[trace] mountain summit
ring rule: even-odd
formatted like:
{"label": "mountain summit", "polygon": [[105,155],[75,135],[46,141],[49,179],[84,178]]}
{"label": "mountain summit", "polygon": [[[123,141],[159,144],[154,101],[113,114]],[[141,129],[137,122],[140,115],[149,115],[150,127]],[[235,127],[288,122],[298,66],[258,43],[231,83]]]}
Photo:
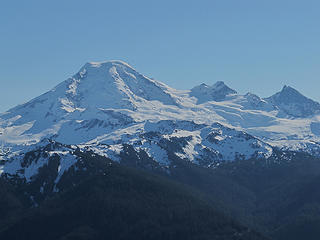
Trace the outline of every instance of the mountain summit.
{"label": "mountain summit", "polygon": [[266,99],[268,101],[275,105],[277,107],[285,113],[294,117],[305,117],[313,115],[320,112],[320,104],[306,97],[299,92],[295,89],[289,86],[285,85],[282,89],[281,91]]}
{"label": "mountain summit", "polygon": [[219,81],[214,84],[215,85],[209,86],[205,84],[204,83],[191,89],[190,96],[196,97],[198,99],[197,103],[200,104],[209,101],[220,101],[224,100],[226,96],[232,94],[236,94],[237,92],[229,87],[222,81]]}
{"label": "mountain summit", "polygon": [[106,108],[127,109],[134,110],[139,102],[156,100],[166,104],[176,104],[171,97],[166,91],[167,86],[154,80],[148,78],[139,73],[129,65],[121,61],[109,61],[105,62],[92,62],[84,65],[77,74],[57,86],[52,90],[32,100],[26,104],[21,105],[9,111],[25,110],[24,115],[37,105],[46,105],[46,109],[50,110],[48,114],[63,110],[66,113],[78,111],[83,111],[89,108]]}
{"label": "mountain summit", "polygon": [[79,93],[81,95],[87,94],[87,104],[83,100],[82,104],[90,106],[92,102],[100,104],[102,108],[111,107],[125,108],[127,107],[134,108],[135,102],[140,102],[144,100],[150,101],[155,100],[159,101],[165,104],[175,104],[174,100],[171,97],[166,91],[166,87],[165,85],[148,78],[139,73],[128,64],[121,61],[106,61],[108,62],[88,63],[82,68],[78,74],[71,79],[69,86],[69,92],[73,94]]}
{"label": "mountain summit", "polygon": [[59,93],[65,95],[66,101],[64,102],[71,102],[71,105],[83,108],[86,108],[94,106],[100,108],[136,109],[138,102],[157,100],[166,104],[174,104],[174,101],[168,93],[166,93],[166,86],[148,78],[139,73],[129,65],[121,61],[109,61],[105,62],[94,62],[85,64],[77,74],[65,82],[61,87],[56,89]]}

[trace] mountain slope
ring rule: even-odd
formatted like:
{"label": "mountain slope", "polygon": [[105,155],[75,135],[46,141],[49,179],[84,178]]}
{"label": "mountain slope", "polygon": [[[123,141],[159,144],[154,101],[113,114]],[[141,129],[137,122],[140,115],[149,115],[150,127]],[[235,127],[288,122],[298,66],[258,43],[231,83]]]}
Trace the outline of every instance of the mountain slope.
{"label": "mountain slope", "polygon": [[[126,229],[126,224],[132,224],[125,218],[132,215],[132,219],[138,219],[145,210],[139,206],[147,206],[147,223],[162,221],[164,211],[158,206],[173,206],[177,195],[171,193],[182,194],[182,201],[179,197],[181,214],[185,217],[184,201],[188,201],[187,209],[198,208],[197,200],[206,204],[205,211],[219,209],[219,221],[226,219],[221,215],[228,215],[242,224],[270,236],[274,239],[282,239],[295,231],[303,233],[308,229],[308,236],[317,236],[319,196],[315,190],[319,181],[320,171],[320,160],[305,153],[274,151],[268,159],[263,158],[222,162],[211,168],[188,161],[169,151],[168,158],[172,163],[167,167],[163,167],[145,154],[128,144],[124,146],[120,156],[120,165],[88,149],[68,146],[53,142],[37,150],[26,153],[22,162],[26,170],[35,163],[41,163],[43,158],[48,158],[36,174],[25,180],[18,175],[5,175],[1,176],[16,190],[9,189],[9,196],[19,199],[11,202],[17,209],[7,208],[3,210],[15,214],[7,214],[10,218],[3,223],[5,227],[0,235],[9,239],[19,238],[19,234],[32,235],[40,238],[49,232],[51,237],[64,236],[99,234],[103,230],[91,222],[107,219],[118,224],[111,228],[123,230],[111,234],[118,234]],[[193,220],[193,215],[188,215],[186,221],[181,218],[169,227],[176,234],[180,234],[179,225],[185,227]],[[109,218],[103,216],[105,208],[108,213],[110,204],[115,210]],[[141,231],[146,226],[142,223],[134,226]],[[100,217],[96,220],[85,213],[91,213]],[[123,166],[128,166],[145,170],[137,171]],[[126,215],[114,221],[113,216],[122,216],[122,212]],[[60,229],[53,231],[51,227],[62,225]],[[201,221],[211,221],[205,216],[201,216]],[[108,202],[91,202],[101,198]],[[225,229],[220,227],[218,233],[225,233]],[[160,223],[159,231],[167,228]],[[23,206],[33,206],[27,212]],[[72,218],[79,219],[73,226]],[[161,177],[151,176],[150,172],[155,173]],[[71,159],[76,159],[73,165],[69,164]],[[204,231],[203,227],[209,226],[203,223],[200,231]],[[121,219],[125,219],[123,224],[119,224]],[[84,211],[77,215],[80,208]],[[8,200],[2,202],[8,206]],[[295,239],[304,239],[296,235]],[[16,213],[20,209],[23,214]],[[313,224],[305,228],[309,222]],[[44,232],[38,230],[39,225]],[[127,205],[129,209],[123,212]],[[228,222],[222,225],[228,227]],[[196,198],[195,202],[189,198]],[[196,213],[203,210],[197,209]],[[109,201],[117,201],[111,204]],[[152,226],[147,225],[152,230]]]}
{"label": "mountain slope", "polygon": [[308,236],[308,239],[317,239],[320,225],[319,218],[320,201],[318,192],[316,189],[319,184],[320,170],[320,158],[315,158],[305,153],[276,151],[270,159],[254,159],[221,163],[218,167],[211,169],[206,169],[180,161],[175,162],[177,166],[172,172],[171,177],[177,181],[187,184],[204,193],[222,210],[244,224],[263,233],[273,239],[292,239],[301,240]]}
{"label": "mountain slope", "polygon": [[83,165],[87,169],[71,172],[65,177],[63,190],[59,193],[40,202],[38,207],[32,208],[10,220],[7,224],[0,225],[0,239],[7,239],[129,239],[213,239],[222,240],[231,239],[238,240],[242,239],[261,240],[265,238],[232,220],[224,215],[192,189],[162,177],[139,171],[119,165],[107,159],[92,155],[86,152],[82,153]]}
{"label": "mountain slope", "polygon": [[2,156],[4,160],[0,164],[0,174],[11,177],[15,176],[27,182],[29,182],[39,174],[41,168],[50,165],[50,161],[55,160],[55,186],[58,184],[64,172],[73,167],[79,162],[78,155],[78,151],[91,151],[98,155],[107,157],[115,161],[123,163],[126,154],[132,163],[135,155],[139,159],[145,159],[146,163],[150,162],[155,166],[162,169],[167,169],[174,165],[170,156],[176,156],[189,162],[189,161],[204,167],[214,167],[218,162],[255,158],[267,158],[271,156],[273,151],[271,146],[244,132],[228,128],[218,124],[213,124],[210,126],[187,121],[176,121],[164,120],[156,123],[148,122],[136,129],[135,126],[131,132],[127,129],[105,135],[86,144],[74,145],[69,145],[63,144],[50,140],[44,140],[38,144],[33,145],[27,148],[25,146],[13,155]]}

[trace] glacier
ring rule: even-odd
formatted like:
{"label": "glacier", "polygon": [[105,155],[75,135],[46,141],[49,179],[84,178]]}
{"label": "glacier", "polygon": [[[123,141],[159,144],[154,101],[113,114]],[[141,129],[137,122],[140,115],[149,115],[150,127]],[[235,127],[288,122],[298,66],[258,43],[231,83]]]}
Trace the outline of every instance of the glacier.
{"label": "glacier", "polygon": [[[253,93],[242,95],[220,81],[212,85],[202,84],[189,90],[177,90],[137,72],[134,68],[124,62],[115,60],[111,61],[86,63],[75,75],[64,81],[50,91],[26,103],[15,107],[0,115],[0,172],[12,174],[24,168],[20,165],[23,154],[40,147],[48,140],[87,149],[118,162],[125,143],[130,144],[136,152],[143,151],[163,167],[169,165],[168,150],[173,151],[176,156],[208,167],[216,161],[222,161],[271,156],[273,147],[298,151],[305,151],[315,155],[320,155],[320,104],[304,96],[287,85],[279,92],[268,98],[261,98]],[[36,165],[30,165],[25,172],[28,180],[46,160],[40,159]],[[75,162],[74,158],[60,152],[59,156]],[[61,169],[67,169],[71,166],[62,161]],[[202,159],[206,159],[206,163],[200,163]]]}

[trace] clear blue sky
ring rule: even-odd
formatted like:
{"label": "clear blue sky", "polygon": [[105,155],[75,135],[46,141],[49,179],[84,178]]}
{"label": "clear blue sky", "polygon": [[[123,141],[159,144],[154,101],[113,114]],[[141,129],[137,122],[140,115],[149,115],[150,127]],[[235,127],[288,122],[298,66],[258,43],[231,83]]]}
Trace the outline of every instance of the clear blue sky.
{"label": "clear blue sky", "polygon": [[0,112],[4,111],[17,104],[22,103],[45,92],[77,72],[85,62],[118,59],[126,61],[142,73],[180,89],[188,89],[203,82],[211,84],[221,79],[240,93],[253,92],[263,97],[268,96],[279,90],[286,84],[296,88],[304,94],[320,102],[320,0],[235,0],[187,1],[119,0],[107,1],[58,0],[52,1],[46,0],[36,1],[12,0],[1,2],[0,19]]}

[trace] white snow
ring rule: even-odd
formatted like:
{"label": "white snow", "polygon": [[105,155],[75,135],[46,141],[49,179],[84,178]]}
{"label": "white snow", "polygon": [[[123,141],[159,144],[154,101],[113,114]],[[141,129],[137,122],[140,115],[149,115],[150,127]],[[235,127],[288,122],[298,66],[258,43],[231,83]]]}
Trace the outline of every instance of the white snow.
{"label": "white snow", "polygon": [[55,181],[56,185],[58,183],[64,173],[65,172],[72,166],[77,162],[77,158],[74,156],[70,154],[68,155],[63,154],[60,158],[60,163],[58,167],[58,175]]}
{"label": "white snow", "polygon": [[[134,145],[136,149],[143,149],[158,162],[164,165],[168,164],[166,151],[160,147],[157,141],[151,143],[140,137],[144,132],[159,131],[162,138],[183,137],[191,137],[191,141],[176,155],[196,162],[198,157],[208,148],[217,153],[221,154],[223,159],[233,159],[238,154],[248,157],[252,154],[258,152],[266,156],[270,155],[270,145],[298,150],[302,149],[320,153],[320,120],[319,105],[290,87],[286,87],[280,92],[269,98],[263,99],[252,93],[241,95],[221,82],[210,86],[203,84],[190,90],[178,90],[138,73],[132,66],[120,61],[86,63],[77,74],[63,82],[50,91],[26,103],[11,109],[0,115],[0,155],[0,159],[7,160],[27,148],[39,143],[46,138],[51,138],[63,143],[77,145],[88,146],[97,153],[115,160],[120,161],[118,155],[122,149],[121,143],[126,142]],[[8,161],[4,166],[0,166],[0,172],[14,173],[22,167],[14,161]],[[36,169],[45,164],[45,160],[39,160],[37,164],[31,166],[25,171],[28,179],[35,173]],[[220,144],[215,144],[205,139],[214,129],[223,131],[214,138]],[[237,137],[238,131],[245,131],[259,138],[242,141],[244,137]],[[56,152],[60,156],[65,157],[73,164],[76,159],[68,159],[68,153]],[[227,130],[221,127],[210,126],[216,122],[235,130]],[[68,163],[62,163],[60,171],[68,168]],[[1,150],[10,147],[10,153],[2,154]],[[206,126],[197,127],[193,124],[205,124]]]}

